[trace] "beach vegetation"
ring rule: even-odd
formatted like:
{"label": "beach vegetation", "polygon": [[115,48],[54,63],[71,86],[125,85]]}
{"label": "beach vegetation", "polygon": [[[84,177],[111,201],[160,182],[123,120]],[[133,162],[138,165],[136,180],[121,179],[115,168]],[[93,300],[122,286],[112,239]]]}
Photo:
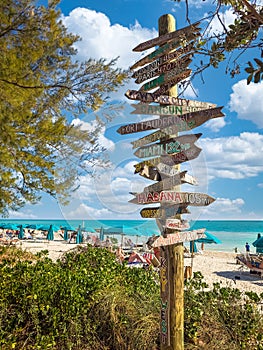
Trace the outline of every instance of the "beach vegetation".
{"label": "beach vegetation", "polygon": [[[29,203],[34,204],[39,201],[43,193],[58,198],[62,204],[67,203],[71,192],[77,187],[76,181],[81,173],[91,172],[91,168],[94,164],[107,165],[106,159],[101,159],[104,149],[97,141],[104,123],[117,113],[118,107],[107,103],[110,93],[116,90],[125,81],[127,74],[116,67],[116,59],[108,61],[102,58],[98,60],[91,59],[81,62],[77,60],[76,42],[80,40],[79,36],[69,33],[63,23],[60,11],[57,8],[59,0],[48,1],[48,6],[38,6],[35,0],[1,0],[0,5],[0,37],[1,51],[0,74],[0,121],[1,127],[0,138],[1,142],[0,161],[1,165],[0,214],[7,217],[10,210],[15,211]],[[80,119],[90,113],[91,117],[86,127],[82,127]],[[100,114],[96,115],[92,113],[100,108]]]}
{"label": "beach vegetation", "polygon": [[[200,60],[197,68],[194,74],[201,74],[205,68],[212,67],[217,68],[222,61],[227,61],[227,65],[225,69],[226,74],[230,74],[231,77],[234,77],[242,71],[247,73],[247,85],[251,82],[258,83],[263,79],[263,67],[262,54],[263,42],[260,34],[260,30],[263,24],[263,10],[262,3],[258,0],[253,2],[245,0],[226,0],[222,1],[216,1],[211,5],[215,8],[212,8],[203,20],[199,21],[204,24],[205,29],[196,47]],[[191,15],[195,16],[195,12],[191,12],[188,1],[185,1],[186,7],[186,20],[191,24]],[[243,56],[249,50],[255,57],[246,63],[246,66],[241,62],[244,61]],[[228,12],[234,14],[233,23],[226,25],[224,17]],[[217,27],[220,26],[222,30],[213,29],[211,26],[214,20],[217,24]],[[177,2],[181,2],[181,0],[171,0]]]}
{"label": "beach vegetation", "polygon": [[[160,350],[159,338],[160,320],[160,287],[158,281],[158,272],[153,269],[128,268],[125,263],[119,263],[113,253],[103,248],[96,248],[86,245],[69,251],[54,263],[45,252],[31,259],[21,257],[24,253],[19,248],[7,247],[0,247],[0,276],[1,282],[0,305],[0,349],[5,350],[14,349],[91,350]],[[200,273],[195,273],[192,279],[187,280],[185,284],[185,349],[216,349],[233,350],[238,349],[263,350],[263,321],[259,306],[263,299],[263,294],[244,293],[237,289],[222,287],[219,282],[209,289]],[[16,248],[19,252],[15,253]]]}

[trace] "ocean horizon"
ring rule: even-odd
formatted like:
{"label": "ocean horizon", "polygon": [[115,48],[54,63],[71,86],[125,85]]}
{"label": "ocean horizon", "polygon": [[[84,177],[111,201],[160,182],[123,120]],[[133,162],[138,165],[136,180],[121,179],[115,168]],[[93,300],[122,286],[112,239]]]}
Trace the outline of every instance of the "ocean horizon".
{"label": "ocean horizon", "polygon": [[[255,249],[252,244],[256,240],[259,233],[263,236],[263,220],[199,220],[194,222],[190,221],[190,230],[202,228],[205,228],[207,232],[211,233],[221,240],[221,244],[205,244],[205,250],[214,251],[234,252],[236,250],[239,252],[245,252],[245,245],[247,241],[250,244],[251,252],[255,252]],[[69,225],[77,229],[80,225],[85,228],[92,228],[99,231],[102,226],[105,229],[119,227],[123,228],[124,234],[126,229],[130,232],[129,228],[133,228],[137,230],[138,234],[134,235],[128,234],[127,237],[140,242],[145,243],[152,234],[161,234],[156,223],[155,219],[139,220],[92,220],[78,219],[74,220],[52,219],[7,219],[9,218],[0,220],[1,223],[28,224],[44,225],[51,224],[58,227]],[[185,243],[185,247],[189,247],[189,243]],[[200,248],[199,244],[196,245]]]}

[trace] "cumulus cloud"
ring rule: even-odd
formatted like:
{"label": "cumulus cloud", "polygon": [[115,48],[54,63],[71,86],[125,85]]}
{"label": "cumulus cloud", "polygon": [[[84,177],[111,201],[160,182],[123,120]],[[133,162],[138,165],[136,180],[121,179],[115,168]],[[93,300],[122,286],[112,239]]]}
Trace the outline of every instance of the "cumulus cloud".
{"label": "cumulus cloud", "polygon": [[120,68],[126,69],[136,61],[140,59],[140,54],[133,52],[132,49],[140,43],[152,38],[158,36],[158,32],[154,29],[143,28],[137,21],[130,29],[119,24],[112,24],[107,16],[103,13],[88,9],[78,7],[71,11],[68,16],[63,16],[62,18],[65,25],[69,30],[71,32],[80,36],[83,39],[75,44],[78,51],[78,60],[86,60],[89,58],[99,59],[104,58],[108,61],[117,57],[119,57],[117,64]]}
{"label": "cumulus cloud", "polygon": [[257,176],[259,173],[263,172],[263,160],[262,156],[263,142],[263,135],[256,133],[244,132],[237,136],[225,137],[212,139],[208,138],[200,139],[199,142],[202,148],[206,158],[207,167],[210,179],[216,177],[234,179],[240,179]]}
{"label": "cumulus cloud", "polygon": [[263,128],[263,101],[262,97],[263,91],[263,82],[257,83],[258,84],[253,83],[247,84],[246,80],[241,80],[232,87],[233,92],[230,96],[230,100],[229,105],[230,111],[236,112],[239,119],[248,120],[252,121],[255,124],[260,128]]}

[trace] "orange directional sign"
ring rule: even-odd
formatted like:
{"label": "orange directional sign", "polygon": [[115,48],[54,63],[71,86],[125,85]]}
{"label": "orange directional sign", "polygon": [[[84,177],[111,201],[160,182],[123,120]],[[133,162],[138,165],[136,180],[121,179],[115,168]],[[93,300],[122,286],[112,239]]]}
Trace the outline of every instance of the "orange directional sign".
{"label": "orange directional sign", "polygon": [[176,186],[184,183],[188,183],[192,184],[192,182],[197,182],[194,178],[187,174],[187,170],[177,174],[173,176],[169,177],[166,178],[161,181],[155,183],[144,188],[144,192],[160,192],[164,190],[168,190]]}
{"label": "orange directional sign", "polygon": [[[186,53],[190,52],[193,48],[194,47],[189,47],[189,45],[194,45],[194,42],[190,43],[191,41],[197,39],[195,38],[199,38],[199,34],[197,33],[186,33],[185,35],[178,40],[176,40],[168,42],[149,54],[133,64],[130,68],[130,70],[133,70],[139,67],[141,67],[148,63],[150,63],[166,55],[168,55],[173,52],[175,56],[171,56],[166,59],[171,60],[176,59]],[[188,45],[184,46],[185,42],[189,43]],[[176,48],[181,47],[178,49]],[[176,51],[174,50],[177,49]]]}
{"label": "orange directional sign", "polygon": [[196,240],[200,238],[205,238],[205,229],[199,229],[197,230],[180,232],[176,232],[172,234],[168,234],[167,237],[160,236],[150,245],[153,247],[157,247],[171,245],[179,243],[187,242]]}
{"label": "orange directional sign", "polygon": [[139,69],[133,73],[132,78],[137,78],[154,70],[155,70],[162,65],[171,61],[177,60],[179,63],[178,58],[182,57],[186,57],[182,55],[186,54],[190,54],[194,47],[194,42],[190,43],[190,44],[175,51],[169,52],[168,53],[163,55],[153,62],[144,67]]}
{"label": "orange directional sign", "polygon": [[[182,116],[174,119],[175,123],[166,128],[162,128],[154,133],[147,135],[137,140],[131,142],[133,146],[133,148],[137,148],[154,142],[160,139],[168,137],[169,135],[184,131],[190,130],[201,125],[208,120],[224,116],[224,114],[220,111],[221,107],[211,110],[211,113],[207,111],[197,112],[182,115]],[[129,130],[128,126],[125,130]]]}
{"label": "orange directional sign", "polygon": [[199,107],[209,108],[216,107],[216,104],[211,103],[207,102],[202,102],[194,100],[182,99],[177,97],[165,95],[158,95],[158,96],[153,93],[149,93],[135,90],[127,90],[125,94],[126,97],[131,100],[138,100],[144,103],[149,103],[153,102],[154,103],[158,103],[168,105],[186,106]]}
{"label": "orange directional sign", "polygon": [[135,165],[135,173],[139,172],[143,169],[145,165],[152,166],[158,166],[159,163],[163,163],[172,166],[197,158],[201,151],[201,149],[194,145],[191,148],[185,151],[180,152],[175,155],[159,156],[161,157],[152,158],[139,163]]}
{"label": "orange directional sign", "polygon": [[192,56],[190,55],[186,55],[179,60],[177,61],[168,62],[148,72],[138,75],[137,79],[134,82],[139,84],[145,81],[157,76],[161,74],[163,74],[172,70],[178,74],[182,72],[192,61],[190,57]]}
{"label": "orange directional sign", "polygon": [[[190,76],[191,72],[191,69],[181,70],[177,68],[176,68],[165,74],[161,74],[158,78],[152,80],[144,84],[140,89],[140,91],[148,91],[153,89],[159,86],[162,86],[157,90],[160,95],[168,90],[173,86],[177,84],[181,81],[185,79]],[[160,93],[160,91],[164,91],[162,92]]]}
{"label": "orange directional sign", "polygon": [[155,46],[163,44],[174,39],[179,40],[184,34],[189,33],[197,32],[201,29],[197,26],[201,23],[199,22],[196,23],[180,29],[155,38],[147,41],[136,46],[133,50],[134,51],[143,51]]}
{"label": "orange directional sign", "polygon": [[136,194],[132,200],[128,201],[135,204],[138,204],[164,203],[187,204],[191,206],[206,206],[210,204],[215,201],[215,199],[206,194],[194,192],[192,193],[187,192],[167,191],[163,191],[161,192],[144,192]]}
{"label": "orange directional sign", "polygon": [[175,138],[171,138],[167,140],[157,143],[146,146],[140,148],[134,152],[134,155],[140,158],[146,158],[164,155],[171,154],[175,154],[180,152],[183,151],[189,150],[194,142],[195,142],[200,138],[202,134],[198,133],[199,134],[193,134],[183,135]]}
{"label": "orange directional sign", "polygon": [[165,217],[163,218],[174,216],[180,214],[189,214],[190,212],[185,205],[172,205],[174,206],[159,207],[155,207],[143,208],[140,212],[141,217],[146,218],[160,218]]}

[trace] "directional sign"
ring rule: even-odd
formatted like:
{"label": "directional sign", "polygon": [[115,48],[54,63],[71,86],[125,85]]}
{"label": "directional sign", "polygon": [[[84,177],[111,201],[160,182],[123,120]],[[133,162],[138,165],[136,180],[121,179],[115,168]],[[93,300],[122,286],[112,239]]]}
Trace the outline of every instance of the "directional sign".
{"label": "directional sign", "polygon": [[127,90],[125,94],[125,96],[129,99],[134,100],[138,100],[144,103],[149,103],[153,102],[154,103],[158,103],[168,105],[187,106],[200,107],[204,106],[204,109],[209,108],[216,107],[216,104],[215,104],[208,102],[202,102],[194,100],[182,99],[177,97],[165,95],[158,96],[153,93],[149,93],[135,90]]}
{"label": "directional sign", "polygon": [[199,134],[193,134],[183,135],[175,138],[171,138],[167,140],[161,142],[146,146],[140,148],[134,152],[134,155],[140,158],[146,158],[164,155],[171,154],[175,154],[180,152],[183,151],[189,150],[193,144],[195,142],[200,138],[202,134],[198,133]]}
{"label": "directional sign", "polygon": [[189,222],[186,220],[182,220],[174,218],[168,218],[165,223],[164,226],[164,228],[175,230],[185,230],[190,228]]}
{"label": "directional sign", "polygon": [[148,186],[144,188],[144,192],[160,192],[164,190],[172,189],[175,186],[182,184],[182,180],[186,172],[186,171],[179,173],[171,177],[164,179],[163,180]]}
{"label": "directional sign", "polygon": [[[164,93],[173,86],[177,84],[181,81],[185,79],[190,76],[191,72],[191,69],[181,70],[177,68],[176,68],[165,74],[161,74],[158,78],[152,80],[147,83],[144,84],[140,89],[140,91],[148,91],[153,89],[159,86],[162,86],[158,90],[158,94],[161,90],[160,89],[162,88],[163,93]],[[162,94],[161,92],[160,95]]]}
{"label": "directional sign", "polygon": [[[143,169],[141,169],[140,173],[139,171],[139,175],[144,177],[148,179],[150,179],[156,181],[160,181],[162,179],[160,174],[157,168],[152,166],[144,165]],[[136,174],[136,171],[135,172]]]}
{"label": "directional sign", "polygon": [[[165,119],[167,117],[160,118],[162,121],[162,125],[169,122],[169,126],[164,128],[160,127],[162,129],[151,134],[145,136],[137,140],[131,142],[133,146],[133,148],[137,148],[147,144],[152,143],[169,135],[177,133],[183,131],[187,131],[201,125],[205,122],[211,119],[221,117],[225,115],[221,111],[222,107],[218,107],[216,108],[212,108],[208,110],[201,111],[189,113],[185,114],[180,117],[176,117]],[[136,130],[139,124],[130,124],[119,128],[118,132],[125,133],[129,133],[126,131]],[[157,119],[145,121],[143,127],[146,127],[146,123],[148,127],[153,126],[158,124]]]}
{"label": "directional sign", "polygon": [[[184,46],[186,42],[190,44],[190,46],[194,42],[190,43],[193,39],[194,40],[200,36],[199,33],[186,33],[185,35],[178,40],[175,40],[168,42],[149,54],[133,64],[130,68],[130,70],[133,70],[139,67],[141,67],[148,63],[149,63],[173,52],[177,54],[173,58],[169,58],[168,60],[175,59],[190,51],[191,51],[192,48],[188,48],[189,45],[185,46]],[[175,51],[173,51],[179,47],[180,47],[181,45],[182,47]]]}
{"label": "directional sign", "polygon": [[[195,182],[197,181],[194,178],[189,175],[187,175],[187,171],[183,171],[183,172],[177,174],[173,176],[166,178],[161,181],[155,183],[144,188],[144,192],[160,192],[164,190],[168,190],[174,188],[172,187],[177,186],[184,183],[189,183],[188,181],[188,178],[190,182],[192,178],[194,183]],[[192,182],[191,181],[190,184],[192,184]]]}
{"label": "directional sign", "polygon": [[163,176],[161,177],[166,176],[166,177],[169,176],[173,176],[177,174],[178,174],[178,170],[173,167],[170,166],[162,163],[159,163],[156,167],[157,170],[158,168],[158,172]]}
{"label": "directional sign", "polygon": [[199,229],[197,230],[180,232],[176,232],[172,234],[168,234],[166,237],[160,236],[152,243],[152,247],[157,247],[171,245],[179,243],[182,243],[196,240],[200,238],[205,238],[205,229]]}
{"label": "directional sign", "polygon": [[145,73],[139,75],[135,81],[135,83],[139,84],[146,80],[148,80],[154,77],[172,70],[172,69],[176,69],[178,74],[183,71],[186,67],[190,65],[192,61],[191,59],[191,55],[188,54],[177,61],[168,62],[160,66],[149,72],[145,72]]}
{"label": "directional sign", "polygon": [[161,85],[160,88],[155,91],[154,92],[154,93],[156,96],[165,94],[166,93],[174,86],[178,84],[179,82],[184,80],[189,77],[191,73],[191,69],[188,69],[173,79],[168,81],[164,84]]}
{"label": "directional sign", "polygon": [[190,54],[194,47],[194,42],[190,43],[190,44],[175,51],[169,52],[168,53],[163,55],[153,62],[146,66],[135,71],[132,76],[133,78],[137,78],[142,75],[146,74],[154,70],[155,70],[162,65],[173,60],[177,60],[180,57],[184,57],[183,55],[188,53]]}
{"label": "directional sign", "polygon": [[168,203],[183,204],[187,204],[191,206],[206,206],[210,204],[215,201],[215,199],[206,194],[195,192],[188,192],[166,191],[160,192],[147,192],[137,193],[133,199],[128,202],[132,203],[142,205],[140,204],[161,203]]}
{"label": "directional sign", "polygon": [[[131,112],[131,114],[136,114],[159,115],[175,115],[179,116],[183,115],[187,113],[199,112],[204,110],[208,110],[212,109],[214,111],[212,112],[208,112],[209,114],[211,113],[215,114],[218,112],[220,112],[223,107],[216,107],[219,109],[211,108],[214,107],[212,104],[207,103],[203,103],[199,105],[190,106],[192,105],[168,105],[164,106],[160,105],[153,105],[145,103],[131,104],[132,107],[136,109]],[[202,113],[198,113],[197,115],[202,114],[200,115],[204,115]],[[197,102],[199,101],[194,101]]]}
{"label": "directional sign", "polygon": [[[174,133],[177,132],[191,129],[200,125],[209,119],[224,115],[221,111],[222,107],[219,107],[201,111],[184,114],[180,117],[171,115],[151,120],[147,120],[137,123],[133,123],[122,126],[117,130],[118,133],[122,134],[127,134],[145,131],[157,129],[163,129],[164,134],[162,137],[166,136],[171,133],[170,131],[170,127],[174,126]],[[137,143],[135,141],[133,144]]]}
{"label": "directional sign", "polygon": [[136,46],[133,50],[134,51],[143,51],[155,46],[163,44],[167,42],[175,39],[179,40],[184,34],[189,33],[197,32],[201,29],[197,26],[201,23],[199,22],[193,24],[175,31],[171,32],[147,41]]}
{"label": "directional sign", "polygon": [[165,217],[163,218],[174,216],[180,214],[189,214],[190,212],[187,208],[187,206],[181,206],[175,205],[177,206],[161,207],[155,207],[143,208],[140,212],[141,217],[146,218],[160,218]]}
{"label": "directional sign", "polygon": [[152,166],[158,166],[159,163],[163,163],[172,166],[197,158],[201,151],[201,149],[194,145],[188,150],[184,151],[183,151],[176,154],[177,155],[164,156],[153,158],[146,160],[135,165],[135,173],[139,172],[143,169],[145,165]]}

